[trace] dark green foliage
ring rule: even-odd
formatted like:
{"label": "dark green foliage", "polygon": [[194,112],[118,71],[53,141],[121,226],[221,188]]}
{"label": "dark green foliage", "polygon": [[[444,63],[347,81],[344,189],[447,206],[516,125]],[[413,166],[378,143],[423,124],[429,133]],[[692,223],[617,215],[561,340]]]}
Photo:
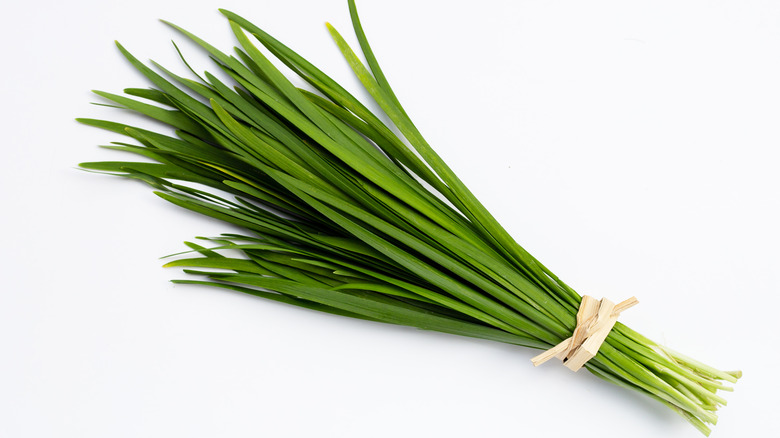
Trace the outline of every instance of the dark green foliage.
{"label": "dark green foliage", "polygon": [[[334,314],[491,340],[535,348],[547,348],[570,336],[581,297],[514,241],[422,137],[392,91],[373,54],[359,21],[353,0],[349,4],[356,35],[368,66],[363,64],[334,27],[328,30],[356,75],[394,126],[388,127],[364,105],[316,67],[242,17],[223,10],[240,45],[235,56],[225,54],[180,27],[166,23],[208,51],[218,68],[234,81],[232,87],[208,73],[194,79],[182,78],[157,65],[159,74],[118,45],[128,61],[152,82],[154,89],[125,89],[126,96],[95,92],[120,107],[135,111],[173,127],[173,136],[111,122],[81,118],[80,122],[131,137],[136,144],[115,143],[112,148],[141,155],[156,162],[112,162],[82,163],[83,168],[141,180],[152,186],[161,198],[184,208],[243,227],[246,235],[223,235],[209,248],[187,243],[199,257],[179,259],[166,265],[193,268],[184,272],[206,278],[176,282],[210,285]],[[684,358],[618,324],[587,368],[599,377],[647,394],[678,411],[705,434],[716,420],[714,409],[725,401],[714,393],[726,388],[716,380],[736,381],[736,377]],[[314,87],[315,91],[298,89],[275,67],[250,37]],[[242,258],[228,258],[219,253],[225,249],[240,251]],[[192,182],[216,189],[209,193],[187,185]]]}

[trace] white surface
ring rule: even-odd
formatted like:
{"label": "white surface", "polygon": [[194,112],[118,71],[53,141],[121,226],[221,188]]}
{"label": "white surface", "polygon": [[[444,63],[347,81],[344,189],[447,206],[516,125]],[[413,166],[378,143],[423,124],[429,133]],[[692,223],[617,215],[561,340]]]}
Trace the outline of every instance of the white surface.
{"label": "white surface", "polygon": [[[0,295],[0,437],[387,437],[566,436],[580,430],[583,437],[697,437],[698,433],[672,412],[647,398],[552,364],[533,370],[528,349],[337,318],[226,292],[167,283],[183,274],[160,268],[159,256],[182,250],[181,240],[228,231],[227,227],[168,206],[140,184],[74,171],[76,162],[133,158],[95,148],[119,137],[74,123],[73,117],[122,118],[116,110],[88,105],[91,88],[113,91],[147,84],[121,59],[111,42],[117,38],[142,59],[153,58],[182,72],[169,39],[183,40],[154,19],[173,19],[226,51],[233,45],[226,23],[215,10],[223,6],[243,14],[352,87],[356,84],[321,24],[327,19],[351,37],[345,0],[137,2],[13,2],[3,7],[2,153],[0,230],[4,233]],[[402,102],[429,140],[517,239],[580,292],[621,299],[635,294],[642,302],[621,319],[650,337],[715,366],[745,371],[712,436],[778,436],[777,314],[780,303],[778,173],[780,127],[780,3],[769,1],[582,2],[363,0],[358,4],[368,36]],[[199,70],[211,68],[188,49]]]}

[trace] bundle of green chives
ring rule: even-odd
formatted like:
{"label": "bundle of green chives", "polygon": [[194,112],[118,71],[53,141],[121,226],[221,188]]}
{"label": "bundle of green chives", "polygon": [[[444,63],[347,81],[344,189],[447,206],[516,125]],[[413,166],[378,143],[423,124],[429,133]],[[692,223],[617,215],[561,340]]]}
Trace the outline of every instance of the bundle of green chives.
{"label": "bundle of green chives", "polygon": [[[358,79],[403,137],[399,136],[346,90],[299,55],[245,19],[222,9],[240,45],[230,56],[174,24],[166,23],[202,47],[233,83],[227,84],[208,72],[193,79],[181,77],[156,64],[158,74],[118,45],[121,52],[154,86],[148,89],[125,89],[126,96],[95,92],[118,105],[169,125],[176,131],[173,136],[109,121],[79,118],[80,122],[131,137],[136,143],[116,142],[107,147],[140,155],[154,162],[96,162],[80,164],[83,168],[144,181],[162,198],[181,207],[245,228],[246,234],[227,234],[211,239],[211,248],[187,242],[197,257],[177,260],[166,266],[183,266],[188,274],[203,276],[204,280],[178,280],[174,282],[209,285],[334,314],[437,331],[547,350],[572,334],[581,297],[514,241],[426,142],[396,98],[365,37],[353,0],[348,0],[352,21],[367,67],[332,26],[329,31]],[[708,434],[718,406],[726,404],[717,390],[732,390],[720,382],[736,382],[741,373],[720,371],[667,349],[618,323],[586,368],[603,379],[644,393],[677,411],[703,433]],[[250,36],[315,89],[310,91],[295,87],[251,40]],[[235,258],[220,254],[221,249],[239,250],[243,257]],[[215,189],[207,192],[187,184],[194,183]]]}

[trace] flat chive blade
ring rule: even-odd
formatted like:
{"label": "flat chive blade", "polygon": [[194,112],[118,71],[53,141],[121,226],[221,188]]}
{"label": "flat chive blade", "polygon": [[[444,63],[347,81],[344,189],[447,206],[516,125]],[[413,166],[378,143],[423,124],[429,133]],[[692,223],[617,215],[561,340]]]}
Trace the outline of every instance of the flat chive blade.
{"label": "flat chive blade", "polygon": [[[200,279],[175,280],[184,284],[204,284],[332,314],[383,323],[396,324],[539,349],[550,348],[571,334],[581,297],[516,242],[431,147],[401,105],[370,46],[353,0],[349,0],[349,10],[358,45],[367,65],[333,26],[327,29],[352,70],[384,114],[376,114],[317,67],[248,20],[232,12],[221,10],[238,43],[232,56],[175,24],[164,22],[208,53],[224,80],[209,72],[199,74],[181,57],[194,78],[182,77],[159,65],[147,66],[117,42],[120,51],[150,82],[151,88],[127,88],[124,95],[95,91],[112,106],[132,111],[169,126],[174,133],[159,133],[111,121],[79,118],[80,122],[126,137],[107,147],[141,156],[154,162],[115,161],[83,163],[82,168],[146,182],[163,199],[188,210],[245,228],[245,234],[228,234],[210,239],[211,247],[186,242],[191,254],[166,264]],[[741,373],[726,373],[660,346],[619,323],[586,368],[599,378],[645,394],[676,411],[706,435],[717,419],[714,411],[726,402],[716,391],[732,389],[722,382],[735,383]],[[300,89],[271,61],[275,57],[314,89]]]}

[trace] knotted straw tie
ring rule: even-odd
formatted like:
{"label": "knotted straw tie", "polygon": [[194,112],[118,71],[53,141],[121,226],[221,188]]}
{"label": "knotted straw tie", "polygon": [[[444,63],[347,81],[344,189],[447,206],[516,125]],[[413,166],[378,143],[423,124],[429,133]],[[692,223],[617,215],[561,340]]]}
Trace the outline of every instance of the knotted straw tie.
{"label": "knotted straw tie", "polygon": [[616,305],[604,297],[600,301],[586,294],[582,299],[577,315],[577,324],[572,335],[552,348],[531,359],[535,367],[554,357],[562,360],[564,365],[573,371],[578,371],[585,363],[596,355],[599,349],[616,322],[620,313],[637,304],[638,300],[632,297]]}

